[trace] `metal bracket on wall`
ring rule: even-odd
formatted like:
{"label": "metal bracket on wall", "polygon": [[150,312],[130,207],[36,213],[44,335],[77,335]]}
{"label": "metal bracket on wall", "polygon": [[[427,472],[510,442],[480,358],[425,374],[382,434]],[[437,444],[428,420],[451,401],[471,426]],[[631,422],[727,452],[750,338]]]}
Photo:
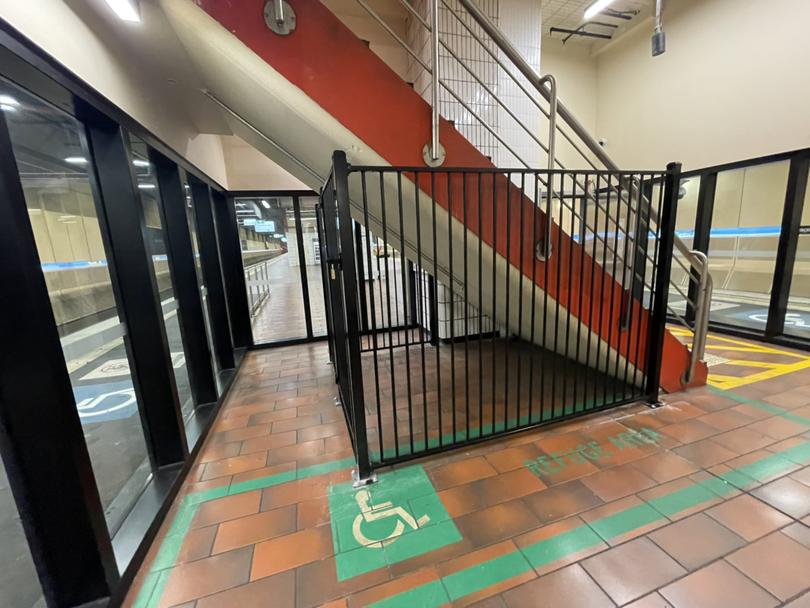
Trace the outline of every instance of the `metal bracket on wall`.
{"label": "metal bracket on wall", "polygon": [[264,10],[264,19],[265,23],[270,30],[279,35],[285,36],[290,34],[296,30],[296,15],[290,4],[285,0],[268,0],[265,5]]}

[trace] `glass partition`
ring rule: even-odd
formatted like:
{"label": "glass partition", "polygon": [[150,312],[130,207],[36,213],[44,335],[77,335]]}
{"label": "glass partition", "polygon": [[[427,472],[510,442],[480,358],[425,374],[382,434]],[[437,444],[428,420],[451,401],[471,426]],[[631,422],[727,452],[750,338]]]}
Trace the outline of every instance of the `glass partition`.
{"label": "glass partition", "polygon": [[178,316],[178,305],[175,298],[160,210],[161,201],[154,170],[148,159],[148,151],[145,142],[134,136],[130,136],[133,169],[136,177],[144,214],[147,243],[151,254],[154,277],[160,296],[165,328],[170,350],[176,386],[183,414],[184,421],[193,413],[194,405],[188,373],[186,366],[186,360]]}
{"label": "glass partition", "polygon": [[794,267],[784,329],[785,334],[797,337],[810,339],[810,180],[808,180],[803,206]]}
{"label": "glass partition", "polygon": [[710,320],[761,331],[766,327],[784,205],[789,165],[789,160],[758,165],[718,173],[710,236],[709,253],[710,268],[714,281],[714,293]]}
{"label": "glass partition", "polygon": [[[306,283],[311,291],[315,282],[321,284],[317,254],[312,251],[313,239],[317,244],[317,233],[314,220],[314,202],[308,205],[302,216],[302,230],[307,235],[302,244],[297,241],[295,208],[299,197],[270,195],[262,197],[239,197],[234,199],[254,340],[255,344],[307,338],[307,322],[303,283],[305,276],[312,276]],[[299,246],[304,253],[305,267],[302,272],[299,256]],[[325,327],[325,317],[321,322]]]}
{"label": "glass partition", "polygon": [[42,268],[48,288],[51,305],[61,338],[61,343],[95,476],[110,531],[115,532],[142,490],[151,472],[125,341],[127,329],[120,319],[109,271],[104,239],[91,183],[91,168],[86,150],[82,125],[72,117],[1,81],[0,91],[11,110],[4,110]]}
{"label": "glass partition", "polygon": [[[676,233],[686,244],[689,248],[693,248],[698,198],[701,180],[700,176],[688,178],[683,178],[680,183],[676,219]],[[673,250],[674,259],[671,269],[671,284],[669,298],[669,306],[680,315],[685,315],[690,279],[687,270],[689,264],[683,255],[677,249]],[[657,185],[653,192],[654,196],[652,200],[657,201]]]}

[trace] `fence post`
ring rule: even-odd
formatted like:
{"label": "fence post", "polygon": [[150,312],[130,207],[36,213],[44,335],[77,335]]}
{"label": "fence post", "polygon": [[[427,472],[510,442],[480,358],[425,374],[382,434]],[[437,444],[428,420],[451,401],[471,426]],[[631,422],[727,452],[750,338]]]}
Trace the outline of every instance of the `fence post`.
{"label": "fence post", "polygon": [[681,168],[681,163],[669,163],[665,179],[663,201],[660,219],[658,224],[659,238],[658,266],[656,270],[653,296],[649,319],[649,338],[647,348],[646,375],[648,400],[653,407],[659,406],[659,387],[662,364],[663,348],[667,317],[667,305],[670,281],[675,224]]}
{"label": "fence post", "polygon": [[349,378],[345,379],[349,384],[350,403],[343,405],[348,406],[355,435],[355,449],[358,469],[355,473],[355,486],[371,483],[376,480],[370,461],[366,425],[362,363],[361,359],[358,290],[358,278],[354,252],[354,242],[348,184],[348,163],[344,152],[336,151],[333,155],[333,166],[337,204],[341,265],[346,321],[346,338],[349,361]]}

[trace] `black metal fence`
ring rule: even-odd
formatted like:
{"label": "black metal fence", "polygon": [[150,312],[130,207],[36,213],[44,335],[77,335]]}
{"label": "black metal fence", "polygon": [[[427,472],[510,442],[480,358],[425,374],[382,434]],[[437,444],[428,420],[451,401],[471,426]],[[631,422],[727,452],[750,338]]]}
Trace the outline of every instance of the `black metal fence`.
{"label": "black metal fence", "polygon": [[[318,215],[331,355],[362,479],[368,477],[375,465],[389,464],[519,430],[638,400],[657,401],[677,194],[678,165],[670,165],[666,172],[561,171],[366,167],[349,166],[343,153],[335,152],[331,174],[322,192]],[[650,208],[657,209],[660,225],[650,223]]]}

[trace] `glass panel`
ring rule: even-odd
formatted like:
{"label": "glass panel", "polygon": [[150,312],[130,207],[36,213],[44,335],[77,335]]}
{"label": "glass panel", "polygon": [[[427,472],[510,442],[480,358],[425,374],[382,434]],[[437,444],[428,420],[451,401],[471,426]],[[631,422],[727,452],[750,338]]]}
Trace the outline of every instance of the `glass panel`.
{"label": "glass panel", "polygon": [[3,463],[0,459],[0,548],[0,607],[5,608],[30,608],[43,596],[32,558],[23,530],[17,508],[13,498]]}
{"label": "glass panel", "polygon": [[810,181],[809,179],[803,206],[800,233],[798,239],[796,257],[791,286],[791,291],[788,303],[784,334],[810,339]]}
{"label": "glass panel", "polygon": [[119,317],[110,277],[104,245],[91,184],[82,126],[78,121],[19,90],[0,82],[0,92],[15,101],[6,112],[13,147],[46,282],[97,483],[111,533],[115,532],[144,486],[151,472],[124,340],[126,329]]}
{"label": "glass panel", "polygon": [[211,355],[212,367],[215,371],[217,390],[219,396],[224,389],[224,385],[220,380],[221,371],[214,353],[214,346],[212,340],[212,335],[210,314],[208,308],[207,288],[205,282],[202,267],[199,247],[197,225],[196,220],[195,205],[185,173],[181,170],[181,176],[186,194],[186,204],[187,220],[190,232],[195,263],[197,280],[200,292],[206,335]]}
{"label": "glass panel", "polygon": [[159,205],[163,203],[159,199],[158,184],[152,167],[148,159],[148,149],[146,143],[134,136],[130,137],[133,168],[136,174],[140,196],[144,212],[147,241],[152,260],[153,271],[160,295],[165,327],[170,349],[176,385],[184,420],[188,419],[193,413],[194,406],[177,311],[178,305],[175,299]]}
{"label": "glass panel", "polygon": [[[693,245],[697,208],[701,177],[682,178],[679,189],[676,222],[676,233],[691,250]],[[686,259],[674,247],[673,252],[674,257],[671,269],[671,282],[669,298],[669,307],[682,316],[686,313],[686,296],[688,296],[690,279],[687,270],[689,266]],[[658,191],[655,187],[653,200],[657,201]]]}
{"label": "glass panel", "polygon": [[[292,197],[266,197],[262,198],[237,198],[234,202],[236,210],[254,339],[257,344],[307,336],[300,267],[297,253],[295,223]],[[314,288],[310,279],[309,288]],[[319,273],[317,283],[321,281]],[[314,237],[317,241],[317,231]]]}
{"label": "glass panel", "polygon": [[711,320],[763,331],[766,324],[782,218],[789,166],[789,160],[718,173],[710,240],[709,259],[714,285]]}
{"label": "glass panel", "polygon": [[[327,329],[320,256],[320,249],[317,226],[316,209],[318,197],[299,197],[302,226],[303,246],[305,254],[306,269],[313,331],[314,337],[327,335]],[[291,263],[298,264],[297,239],[287,237],[290,245]]]}

